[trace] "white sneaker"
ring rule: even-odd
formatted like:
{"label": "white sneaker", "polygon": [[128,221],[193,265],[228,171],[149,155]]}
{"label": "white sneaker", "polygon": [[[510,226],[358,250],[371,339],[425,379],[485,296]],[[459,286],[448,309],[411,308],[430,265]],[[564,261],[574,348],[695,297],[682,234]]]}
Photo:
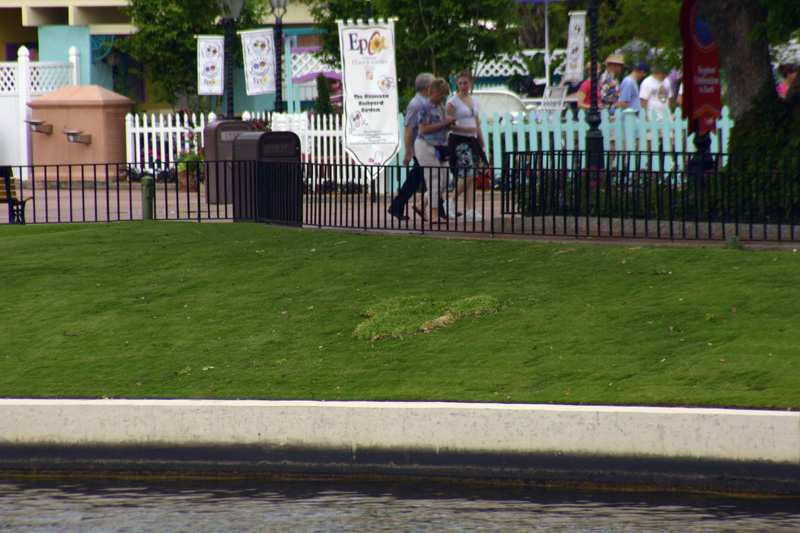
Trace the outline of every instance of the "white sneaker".
{"label": "white sneaker", "polygon": [[470,210],[468,211],[467,211],[465,220],[468,222],[479,222],[483,221],[483,217],[482,217],[481,213],[478,212],[474,210]]}
{"label": "white sneaker", "polygon": [[451,213],[453,218],[456,218],[457,208],[455,203],[452,199],[448,198],[446,205],[446,216],[451,217]]}

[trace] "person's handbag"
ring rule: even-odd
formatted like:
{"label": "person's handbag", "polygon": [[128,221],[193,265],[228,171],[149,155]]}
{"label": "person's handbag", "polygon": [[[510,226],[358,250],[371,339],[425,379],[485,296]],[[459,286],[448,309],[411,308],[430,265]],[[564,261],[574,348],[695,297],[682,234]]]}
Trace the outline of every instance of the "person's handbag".
{"label": "person's handbag", "polygon": [[475,179],[475,189],[484,191],[489,190],[492,188],[493,177],[492,170],[487,168],[481,168],[478,174]]}
{"label": "person's handbag", "polygon": [[448,161],[450,156],[451,148],[448,146],[440,145],[442,146],[436,146],[436,153],[438,160],[443,162]]}

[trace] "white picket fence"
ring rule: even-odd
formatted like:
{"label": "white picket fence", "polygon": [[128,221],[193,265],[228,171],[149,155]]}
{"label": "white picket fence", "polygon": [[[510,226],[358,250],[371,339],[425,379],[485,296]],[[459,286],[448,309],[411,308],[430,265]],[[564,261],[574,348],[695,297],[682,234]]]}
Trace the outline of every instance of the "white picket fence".
{"label": "white picket fence", "polygon": [[[575,118],[570,110],[560,117],[538,116],[534,110],[523,116],[507,113],[503,118],[497,115],[492,117],[482,116],[484,137],[492,166],[500,167],[503,151],[529,151],[557,149],[582,150],[586,148],[585,140],[588,129],[584,111],[580,111]],[[203,146],[203,130],[206,124],[217,119],[213,113],[208,116],[194,115],[126,116],[128,161],[152,166],[159,162],[174,161],[183,151],[193,151]],[[611,149],[613,138],[616,150],[639,151],[657,150],[660,142],[666,151],[694,151],[693,137],[687,134],[687,124],[678,108],[674,117],[666,116],[663,121],[647,120],[643,112],[621,112],[612,120],[606,109],[601,112],[601,126],[606,150]],[[343,146],[342,115],[324,116],[309,114],[270,114],[262,113],[244,113],[244,118],[265,121],[273,131],[293,131],[300,139],[303,160],[308,163],[331,164],[352,163]],[[727,152],[728,137],[733,124],[727,108],[723,108],[722,118],[717,121],[717,132],[711,135],[711,152]],[[397,165],[403,158],[402,134],[403,114],[399,116],[401,146],[397,156],[388,164]],[[670,168],[651,170],[673,170]]]}
{"label": "white picket fence", "polygon": [[30,133],[25,121],[31,117],[31,111],[27,104],[35,97],[43,95],[67,85],[78,85],[80,74],[80,56],[77,48],[72,47],[69,52],[69,62],[31,62],[29,49],[23,45],[18,51],[17,61],[0,63],[0,139],[0,164],[9,165],[29,165],[31,161],[30,144]]}
{"label": "white picket fence", "polygon": [[202,115],[183,113],[180,114],[140,115],[127,114],[126,119],[126,161],[130,163],[136,162],[148,168],[154,168],[163,163],[174,162],[183,152],[194,152],[203,147],[203,132],[206,124],[215,121],[218,117],[213,113]]}

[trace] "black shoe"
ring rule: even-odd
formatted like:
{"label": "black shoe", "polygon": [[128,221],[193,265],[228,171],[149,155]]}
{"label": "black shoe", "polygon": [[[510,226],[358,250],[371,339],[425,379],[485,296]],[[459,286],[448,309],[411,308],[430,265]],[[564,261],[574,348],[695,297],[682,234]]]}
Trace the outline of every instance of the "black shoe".
{"label": "black shoe", "polygon": [[389,208],[387,212],[393,217],[401,221],[404,221],[409,220],[409,217],[401,213],[399,213],[395,211],[391,208]]}

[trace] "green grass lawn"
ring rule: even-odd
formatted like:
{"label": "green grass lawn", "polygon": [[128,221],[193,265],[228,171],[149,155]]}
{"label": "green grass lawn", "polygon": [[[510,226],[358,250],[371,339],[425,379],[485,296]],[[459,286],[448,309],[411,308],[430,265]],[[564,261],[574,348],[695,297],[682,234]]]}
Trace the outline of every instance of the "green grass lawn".
{"label": "green grass lawn", "polygon": [[[466,240],[292,230],[249,224],[152,223],[0,227],[0,267],[3,291],[0,306],[0,397],[235,398],[358,400],[440,400],[445,401],[728,406],[777,409],[800,408],[800,254],[789,251],[731,251],[722,249],[663,249]],[[373,328],[366,336],[353,334],[359,326]]]}

